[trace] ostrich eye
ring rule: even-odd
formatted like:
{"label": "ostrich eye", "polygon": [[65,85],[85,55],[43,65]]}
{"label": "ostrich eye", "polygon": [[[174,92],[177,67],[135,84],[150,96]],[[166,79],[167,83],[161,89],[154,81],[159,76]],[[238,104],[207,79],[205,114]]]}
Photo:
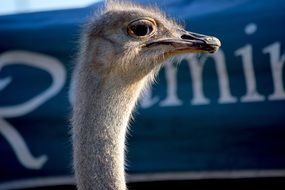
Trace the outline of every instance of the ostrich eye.
{"label": "ostrich eye", "polygon": [[128,26],[128,34],[133,37],[145,37],[150,35],[154,33],[155,23],[149,20],[138,20],[131,22]]}

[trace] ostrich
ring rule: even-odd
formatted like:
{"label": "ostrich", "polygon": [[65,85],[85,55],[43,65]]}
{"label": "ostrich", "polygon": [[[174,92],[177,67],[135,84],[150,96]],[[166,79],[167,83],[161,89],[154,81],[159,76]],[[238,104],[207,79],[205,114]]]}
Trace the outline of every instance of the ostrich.
{"label": "ostrich", "polygon": [[124,163],[125,138],[129,121],[132,117],[132,111],[141,92],[151,83],[162,64],[166,61],[175,56],[193,52],[214,52],[220,47],[220,42],[217,38],[188,32],[160,12],[157,8],[145,7],[127,2],[109,1],[100,12],[89,20],[82,33],[80,50],[77,62],[75,66],[72,81],[72,92],[74,96],[72,123],[74,166],[76,182],[79,190],[126,190]]}

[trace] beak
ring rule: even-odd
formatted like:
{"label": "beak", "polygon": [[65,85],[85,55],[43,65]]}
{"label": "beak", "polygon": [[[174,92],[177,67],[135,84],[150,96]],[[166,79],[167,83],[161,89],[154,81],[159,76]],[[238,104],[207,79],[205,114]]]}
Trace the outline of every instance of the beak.
{"label": "beak", "polygon": [[170,38],[155,40],[148,43],[144,46],[149,48],[155,46],[159,46],[164,45],[171,46],[174,48],[169,52],[166,53],[168,54],[176,54],[189,53],[206,52],[213,53],[217,51],[221,45],[221,44],[220,40],[215,37],[209,36],[204,35],[186,31],[182,30],[181,33],[180,38]]}

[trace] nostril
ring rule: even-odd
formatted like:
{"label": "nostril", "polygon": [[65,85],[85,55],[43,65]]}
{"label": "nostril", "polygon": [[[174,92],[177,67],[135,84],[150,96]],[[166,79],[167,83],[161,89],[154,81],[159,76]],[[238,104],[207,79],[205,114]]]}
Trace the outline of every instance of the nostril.
{"label": "nostril", "polygon": [[181,39],[194,40],[195,40],[195,38],[189,35],[183,34],[181,37]]}

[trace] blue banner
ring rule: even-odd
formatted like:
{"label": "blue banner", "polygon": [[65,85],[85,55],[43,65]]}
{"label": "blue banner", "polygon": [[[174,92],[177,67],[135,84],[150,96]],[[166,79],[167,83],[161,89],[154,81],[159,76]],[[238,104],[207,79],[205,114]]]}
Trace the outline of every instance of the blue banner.
{"label": "blue banner", "polygon": [[[190,55],[179,64],[170,62],[160,72],[157,83],[140,99],[135,121],[131,127],[131,134],[128,138],[127,171],[130,175],[129,180],[134,181],[140,177],[156,173],[159,179],[167,179],[165,172],[175,179],[180,178],[211,177],[214,171],[223,176],[252,177],[285,176],[285,88],[284,84],[285,42],[285,2],[280,0],[268,1],[262,0],[258,1],[242,0],[224,1],[198,0],[189,1],[177,0],[155,2],[168,14],[184,24],[187,30],[217,36],[222,42],[222,48],[215,54]],[[0,23],[0,189],[4,189],[14,184],[21,184],[25,181],[37,179],[41,180],[50,179],[49,183],[73,183],[72,172],[70,126],[69,121],[72,95],[68,93],[71,74],[77,49],[81,24],[101,5],[100,3],[86,8],[1,16]],[[155,1],[139,1],[152,5]]]}

